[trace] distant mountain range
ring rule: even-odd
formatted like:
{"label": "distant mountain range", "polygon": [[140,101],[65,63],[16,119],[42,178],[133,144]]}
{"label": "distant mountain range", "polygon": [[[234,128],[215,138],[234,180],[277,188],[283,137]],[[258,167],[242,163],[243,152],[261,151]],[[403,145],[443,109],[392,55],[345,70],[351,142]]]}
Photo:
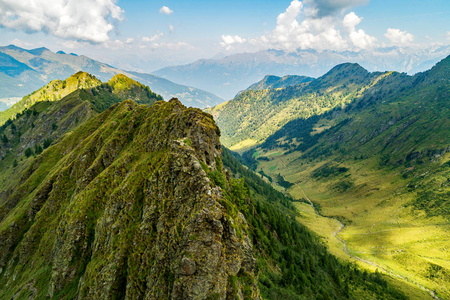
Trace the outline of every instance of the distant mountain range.
{"label": "distant mountain range", "polygon": [[[0,47],[0,99],[15,97],[21,98],[33,91],[38,89],[52,80],[58,79],[62,80],[79,71],[85,71],[95,76],[102,81],[106,82],[115,75],[121,73],[142,83],[149,86],[152,91],[161,95],[167,100],[176,97],[184,104],[188,106],[203,108],[216,105],[224,101],[223,99],[203,90],[188,86],[180,85],[168,80],[149,74],[125,71],[97,61],[83,55],[79,56],[73,53],[67,54],[62,51],[55,53],[45,48],[41,48],[30,50],[23,49],[14,45],[10,45],[5,47]],[[5,104],[0,101],[0,109],[6,109]]]}
{"label": "distant mountain range", "polygon": [[219,58],[203,59],[190,64],[168,67],[152,72],[156,75],[182,84],[195,86],[209,91],[226,99],[231,99],[240,91],[245,89],[252,84],[260,80],[268,74],[282,76],[289,74],[317,77],[321,76],[334,66],[345,62],[358,63],[370,71],[376,71],[395,70],[412,74],[428,69],[450,53],[450,46],[436,46],[436,47],[419,50],[398,48],[394,47],[355,52],[348,51],[342,52],[331,51],[299,50],[295,52],[289,52],[278,50],[266,50],[255,53],[241,53]]}

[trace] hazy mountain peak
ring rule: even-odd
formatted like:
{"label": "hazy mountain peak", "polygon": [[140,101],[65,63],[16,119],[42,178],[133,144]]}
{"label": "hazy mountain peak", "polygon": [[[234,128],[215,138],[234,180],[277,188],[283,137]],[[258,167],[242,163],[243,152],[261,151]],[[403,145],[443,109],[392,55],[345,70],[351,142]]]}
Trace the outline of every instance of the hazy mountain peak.
{"label": "hazy mountain peak", "polygon": [[11,44],[9,45],[2,48],[4,48],[10,50],[25,51],[26,51],[26,50],[15,45]]}
{"label": "hazy mountain peak", "polygon": [[277,75],[293,74],[316,77],[321,76],[338,64],[346,62],[358,63],[371,72],[377,71],[394,70],[411,74],[428,69],[435,63],[449,54],[449,45],[441,47],[431,47],[421,50],[396,47],[377,48],[370,51],[366,50],[358,51],[345,51],[341,52],[333,51],[298,50],[290,52],[272,49],[251,53],[238,53],[219,58],[204,60],[199,60],[190,64],[163,68],[153,73],[157,75],[187,85],[194,86],[208,90],[226,99],[230,99],[240,91],[245,89],[268,74]]}
{"label": "hazy mountain peak", "polygon": [[282,77],[277,76],[273,75],[266,75],[262,80],[252,85],[245,90],[253,90],[272,89],[285,88],[290,86],[294,86],[314,80],[314,78],[305,76],[291,75],[286,75]]}
{"label": "hazy mountain peak", "polygon": [[370,73],[367,70],[357,63],[351,63],[347,62],[347,63],[338,64],[323,76],[328,76],[331,74],[337,74],[349,72],[352,74],[366,74]]}
{"label": "hazy mountain peak", "polygon": [[311,87],[318,88],[325,88],[330,86],[347,84],[350,83],[362,82],[367,79],[370,74],[367,70],[356,63],[344,63],[338,65],[334,67],[327,73],[311,83]]}
{"label": "hazy mountain peak", "polygon": [[44,47],[39,47],[41,48],[37,48],[30,50],[26,51],[29,52],[30,54],[37,55],[41,55],[45,52],[51,52],[48,48]]}
{"label": "hazy mountain peak", "polygon": [[74,53],[66,54],[61,51],[54,53],[46,48],[41,48],[30,50],[23,49],[13,45],[4,47],[0,47],[0,80],[3,84],[0,85],[0,98],[16,97],[20,98],[29,93],[38,89],[52,80],[67,78],[77,71],[81,70],[93,74],[99,79],[105,82],[109,81],[114,74],[123,73],[150,87],[155,92],[161,95],[166,99],[177,97],[185,105],[203,108],[213,106],[224,101],[215,95],[203,90],[200,90],[194,86],[183,86],[162,78],[149,74],[125,71],[95,60],[83,55],[78,56]]}

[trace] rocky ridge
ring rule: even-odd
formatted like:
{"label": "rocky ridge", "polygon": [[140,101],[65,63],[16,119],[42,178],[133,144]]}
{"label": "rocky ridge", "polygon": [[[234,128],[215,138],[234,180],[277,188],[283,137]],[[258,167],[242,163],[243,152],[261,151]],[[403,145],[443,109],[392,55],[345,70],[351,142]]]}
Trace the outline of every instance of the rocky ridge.
{"label": "rocky ridge", "polygon": [[231,208],[233,199],[224,196],[224,192],[209,174],[213,173],[224,179],[218,129],[210,116],[197,109],[186,109],[177,99],[166,103],[161,101],[149,107],[129,101],[116,105],[81,126],[58,143],[46,150],[22,173],[20,183],[15,192],[0,202],[0,288],[2,297],[56,298],[103,299],[118,298],[137,299],[195,299],[243,297],[260,298],[255,281],[255,260],[244,216]]}

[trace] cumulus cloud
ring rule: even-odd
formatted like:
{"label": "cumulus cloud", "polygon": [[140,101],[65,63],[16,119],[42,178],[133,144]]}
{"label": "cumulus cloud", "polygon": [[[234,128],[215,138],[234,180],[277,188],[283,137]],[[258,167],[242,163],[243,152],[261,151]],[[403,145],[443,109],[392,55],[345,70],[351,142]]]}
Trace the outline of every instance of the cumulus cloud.
{"label": "cumulus cloud", "polygon": [[120,40],[116,39],[117,40],[111,40],[104,43],[103,46],[108,49],[113,49],[115,50],[124,48],[126,45],[126,43]]}
{"label": "cumulus cloud", "polygon": [[347,8],[367,2],[366,0],[292,0],[288,8],[282,13],[278,15],[275,29],[259,38],[245,39],[238,36],[222,35],[222,42],[219,44],[227,50],[238,48],[245,48],[245,45],[252,45],[260,49],[272,48],[293,51],[297,49],[313,49],[318,51],[329,50],[337,50],[335,51],[368,49],[375,46],[376,38],[368,34],[364,30],[356,28],[363,20],[353,12],[348,13],[344,15],[344,12]]}
{"label": "cumulus cloud", "polygon": [[172,32],[174,31],[174,26],[173,25],[169,25],[169,32],[173,33]]}
{"label": "cumulus cloud", "polygon": [[145,42],[152,42],[156,41],[163,36],[163,33],[159,33],[149,37],[147,36],[142,37],[142,41]]}
{"label": "cumulus cloud", "polygon": [[72,49],[79,49],[87,46],[90,43],[86,42],[73,40],[67,40],[63,41],[60,41],[59,44],[67,48]]}
{"label": "cumulus cloud", "polygon": [[307,5],[306,14],[311,17],[317,17],[322,18],[320,17],[330,16],[349,8],[368,3],[370,0],[304,0],[304,4]]}
{"label": "cumulus cloud", "polygon": [[150,45],[141,47],[141,48],[156,49],[160,49],[179,50],[183,50],[181,49],[188,50],[196,49],[191,44],[181,41],[177,42],[161,43],[151,43]]}
{"label": "cumulus cloud", "polygon": [[383,35],[388,39],[389,39],[392,44],[397,45],[406,45],[412,43],[414,39],[413,35],[405,31],[402,31],[399,29],[388,28],[386,33]]}
{"label": "cumulus cloud", "polygon": [[163,14],[169,15],[173,13],[173,9],[172,11],[169,7],[165,6],[162,6],[159,11],[162,15]]}
{"label": "cumulus cloud", "polygon": [[97,43],[105,42],[109,40],[109,34],[115,27],[114,22],[121,21],[122,19],[123,10],[115,4],[116,0],[55,0],[51,1],[45,0],[0,0],[0,26],[28,32],[35,32],[42,31],[63,38],[81,40]]}
{"label": "cumulus cloud", "polygon": [[376,43],[376,38],[367,34],[361,29],[356,30],[356,26],[363,20],[359,17],[353,12],[351,12],[345,16],[343,20],[343,24],[344,28],[346,28],[349,33],[349,38],[352,44],[357,48],[364,49],[370,48]]}
{"label": "cumulus cloud", "polygon": [[[302,9],[304,8],[304,3],[310,3],[313,1],[305,0],[303,3],[297,0],[293,0],[285,12],[278,15],[276,28],[269,34],[265,35],[264,38],[272,47],[281,48],[287,50],[303,49],[328,50],[335,50],[339,51],[351,49],[355,50],[371,48],[377,39],[367,34],[361,29],[356,30],[356,26],[363,20],[353,12],[348,13],[342,20],[342,15],[325,15],[317,18],[318,14],[305,13]],[[336,1],[341,4],[339,9],[350,3],[354,3],[358,1],[343,1]],[[316,3],[327,4],[327,1],[315,1],[316,5],[312,8],[318,7]],[[304,10],[307,11],[306,5]]]}
{"label": "cumulus cloud", "polygon": [[222,42],[219,44],[229,50],[231,49],[233,44],[241,44],[245,42],[247,40],[237,35],[232,36],[230,35],[222,35]]}
{"label": "cumulus cloud", "polygon": [[19,47],[26,48],[30,48],[35,47],[36,49],[36,45],[33,44],[28,42],[23,41],[19,39],[15,38],[8,43],[14,45],[15,45]]}

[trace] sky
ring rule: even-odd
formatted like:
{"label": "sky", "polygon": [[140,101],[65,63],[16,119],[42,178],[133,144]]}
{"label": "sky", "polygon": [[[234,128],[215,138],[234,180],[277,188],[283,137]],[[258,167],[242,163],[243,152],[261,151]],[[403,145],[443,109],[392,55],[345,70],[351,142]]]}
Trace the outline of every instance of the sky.
{"label": "sky", "polygon": [[55,52],[60,50],[85,55],[123,69],[150,72],[166,66],[189,63],[202,58],[210,58],[242,52],[255,52],[268,49],[291,51],[298,49],[313,49],[317,51],[370,51],[377,48],[395,46],[413,50],[450,44],[450,1],[446,0],[281,0],[215,0],[121,0],[0,0],[0,45],[14,44],[28,49],[40,47],[46,47]]}

